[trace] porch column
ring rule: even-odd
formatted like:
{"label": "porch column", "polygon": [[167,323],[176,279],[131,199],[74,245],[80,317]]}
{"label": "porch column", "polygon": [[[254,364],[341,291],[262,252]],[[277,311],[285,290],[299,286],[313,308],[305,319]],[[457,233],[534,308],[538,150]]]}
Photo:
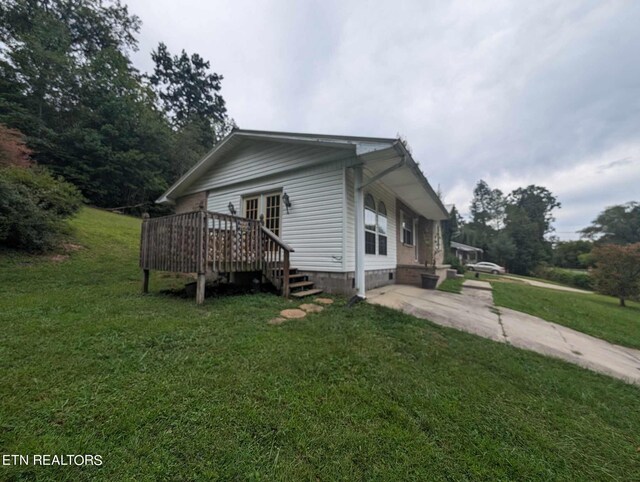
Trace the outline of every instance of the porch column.
{"label": "porch column", "polygon": [[357,291],[357,296],[363,299],[365,298],[365,245],[364,222],[364,205],[363,178],[363,173],[362,166],[356,166],[354,169],[354,186],[355,208],[355,284]]}

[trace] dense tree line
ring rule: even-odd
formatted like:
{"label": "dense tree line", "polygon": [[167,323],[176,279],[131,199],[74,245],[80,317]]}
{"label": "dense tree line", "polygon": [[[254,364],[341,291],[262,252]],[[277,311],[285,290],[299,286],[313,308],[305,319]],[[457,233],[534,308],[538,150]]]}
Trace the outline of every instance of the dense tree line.
{"label": "dense tree line", "polygon": [[506,266],[513,273],[527,274],[541,262],[551,259],[552,247],[546,236],[553,231],[552,223],[554,219],[551,212],[561,205],[552,193],[544,187],[533,185],[516,189],[507,195],[498,189],[491,189],[485,181],[480,180],[475,187],[470,208],[470,220],[465,223],[457,212],[450,214],[449,224],[455,229],[450,235],[452,240],[482,248],[485,253],[485,258]]}
{"label": "dense tree line", "polygon": [[224,100],[220,94],[222,76],[210,71],[210,64],[197,54],[189,56],[185,51],[174,57],[162,43],[152,54],[156,69],[149,75],[135,69],[129,56],[136,48],[141,21],[117,0],[4,0],[0,5],[0,123],[24,133],[34,161],[77,186],[91,204],[106,207],[133,206],[143,209],[231,129],[232,122],[228,117]]}

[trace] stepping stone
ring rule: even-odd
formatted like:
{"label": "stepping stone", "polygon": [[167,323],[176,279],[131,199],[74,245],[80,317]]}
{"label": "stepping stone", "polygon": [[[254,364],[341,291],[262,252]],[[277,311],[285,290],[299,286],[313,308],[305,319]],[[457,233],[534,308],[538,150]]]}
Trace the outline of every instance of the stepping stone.
{"label": "stepping stone", "polygon": [[286,321],[287,321],[286,318],[281,317],[277,317],[268,321],[267,324],[272,325],[280,325]]}
{"label": "stepping stone", "polygon": [[334,300],[333,300],[329,298],[316,298],[314,301],[318,303],[329,305],[334,303]]}
{"label": "stepping stone", "polygon": [[307,304],[304,304],[300,305],[300,308],[308,313],[317,313],[322,311],[324,307],[311,303]]}
{"label": "stepping stone", "polygon": [[280,312],[281,317],[283,317],[287,319],[297,319],[302,318],[306,316],[306,312],[300,309],[285,309]]}

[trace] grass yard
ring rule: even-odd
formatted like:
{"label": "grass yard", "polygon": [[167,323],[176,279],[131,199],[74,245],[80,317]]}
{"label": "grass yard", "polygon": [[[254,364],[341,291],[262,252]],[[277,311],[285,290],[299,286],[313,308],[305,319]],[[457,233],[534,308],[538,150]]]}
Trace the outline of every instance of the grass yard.
{"label": "grass yard", "polygon": [[438,286],[438,290],[453,293],[460,294],[462,290],[462,285],[466,278],[450,278],[445,280]]}
{"label": "grass yard", "polygon": [[255,295],[210,299],[200,308],[190,301],[160,294],[159,289],[177,286],[179,279],[152,275],[152,295],[141,296],[137,259],[139,221],[86,208],[73,223],[82,248],[63,263],[8,253],[0,254],[0,368],[0,445],[4,454],[102,454],[102,467],[1,467],[0,478],[12,480],[52,479],[63,480],[247,479],[256,480],[637,480],[640,473],[640,389],[553,359],[424,322],[413,317],[363,303],[347,310],[341,299],[321,313],[275,327],[265,324],[283,307],[296,305],[273,295]]}
{"label": "grass yard", "polygon": [[640,349],[640,303],[629,301],[626,308],[619,307],[617,298],[595,294],[585,294],[560,291],[515,283],[497,283],[493,282],[494,302],[498,305],[527,313],[620,345]]}

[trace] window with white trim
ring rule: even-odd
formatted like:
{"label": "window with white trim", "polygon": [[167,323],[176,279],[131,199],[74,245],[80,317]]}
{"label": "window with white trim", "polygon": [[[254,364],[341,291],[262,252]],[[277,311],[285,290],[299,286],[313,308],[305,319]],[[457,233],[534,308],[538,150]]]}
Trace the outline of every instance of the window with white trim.
{"label": "window with white trim", "polygon": [[377,221],[378,243],[378,254],[387,256],[387,213],[385,204],[381,201],[378,202]]}
{"label": "window with white trim", "polygon": [[364,201],[364,211],[365,239],[365,254],[376,254],[376,207],[374,197],[370,194],[366,194]]}

